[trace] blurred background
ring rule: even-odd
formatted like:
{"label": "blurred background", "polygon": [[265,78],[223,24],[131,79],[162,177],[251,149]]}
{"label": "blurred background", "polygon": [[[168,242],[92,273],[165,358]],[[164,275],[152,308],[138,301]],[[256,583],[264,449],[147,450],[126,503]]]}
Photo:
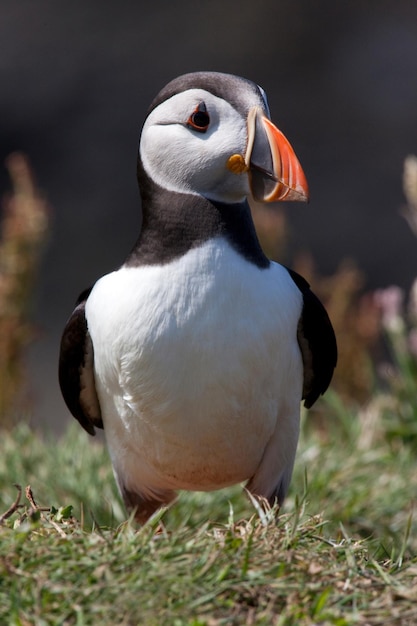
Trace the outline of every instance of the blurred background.
{"label": "blurred background", "polygon": [[[408,290],[416,276],[417,252],[416,239],[402,214],[405,201],[402,186],[403,159],[417,150],[417,3],[413,0],[378,0],[339,2],[332,0],[242,0],[237,4],[221,0],[199,3],[180,0],[171,3],[93,0],[58,3],[51,0],[2,0],[0,7],[0,188],[2,197],[19,184],[22,162],[5,161],[15,150],[27,155],[43,200],[36,247],[41,249],[39,268],[32,267],[31,287],[27,292],[30,308],[30,331],[21,342],[30,344],[25,359],[25,398],[22,407],[36,425],[61,430],[69,415],[60,396],[57,380],[57,361],[61,331],[79,292],[103,274],[118,266],[133,245],[140,225],[140,205],[135,176],[137,143],[148,105],[165,83],[181,73],[204,69],[231,72],[254,80],[266,89],[273,119],[294,146],[310,184],[311,204],[287,204],[275,218],[263,215],[264,229],[277,228],[277,257],[306,271],[309,276],[334,277],[315,281],[327,302],[337,290],[337,277],[355,282],[354,291],[365,293],[394,284]],[[3,220],[10,212],[10,201],[3,201]],[[3,259],[1,283],[6,273]]]}

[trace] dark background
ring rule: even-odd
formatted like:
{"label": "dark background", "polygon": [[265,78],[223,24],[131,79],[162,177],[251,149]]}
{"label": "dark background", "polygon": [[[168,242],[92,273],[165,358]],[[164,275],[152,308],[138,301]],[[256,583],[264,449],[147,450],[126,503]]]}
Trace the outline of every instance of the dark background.
{"label": "dark background", "polygon": [[[58,392],[56,369],[60,332],[80,290],[121,262],[136,238],[141,216],[135,176],[137,142],[148,104],[161,87],[178,74],[203,69],[231,72],[253,79],[266,89],[274,122],[283,130],[295,148],[309,180],[311,195],[310,205],[289,204],[286,210],[291,234],[288,263],[297,251],[310,249],[322,274],[333,273],[342,259],[353,257],[366,274],[368,289],[395,283],[407,288],[416,274],[417,243],[399,212],[404,201],[402,190],[402,166],[405,155],[417,152],[417,2],[413,0],[378,0],[339,2],[332,0],[257,0],[194,2],[149,2],[77,0],[64,4],[51,0],[1,0],[0,9],[0,164],[12,150],[23,150],[29,157],[40,185],[53,209],[51,235],[44,253],[42,273],[32,312],[40,335],[29,356],[30,385],[37,423],[62,424],[68,414]],[[7,190],[8,181],[3,165],[0,174],[1,190]]]}

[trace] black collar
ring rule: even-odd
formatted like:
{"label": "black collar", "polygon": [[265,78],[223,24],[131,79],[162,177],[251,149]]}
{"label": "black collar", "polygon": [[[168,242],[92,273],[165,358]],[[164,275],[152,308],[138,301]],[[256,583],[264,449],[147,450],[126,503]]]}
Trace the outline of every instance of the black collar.
{"label": "black collar", "polygon": [[142,224],[140,236],[124,265],[135,266],[167,263],[183,255],[191,249],[195,248],[216,237],[223,237],[246,259],[260,268],[268,268],[270,263],[262,250],[257,237],[249,207],[247,202],[227,204],[212,201],[200,196],[178,193],[166,190],[158,186],[146,174],[139,159],[138,162],[138,178],[142,201]]}

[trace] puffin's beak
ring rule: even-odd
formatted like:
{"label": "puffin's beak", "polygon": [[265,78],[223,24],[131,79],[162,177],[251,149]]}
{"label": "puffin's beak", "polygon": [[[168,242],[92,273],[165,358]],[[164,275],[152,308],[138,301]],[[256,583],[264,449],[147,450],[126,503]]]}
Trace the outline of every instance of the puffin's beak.
{"label": "puffin's beak", "polygon": [[307,180],[291,145],[283,134],[265,115],[261,107],[253,107],[250,111],[248,117],[248,144],[244,159],[248,172],[252,194],[255,200],[262,202],[287,201],[293,200],[308,201],[309,195]]}

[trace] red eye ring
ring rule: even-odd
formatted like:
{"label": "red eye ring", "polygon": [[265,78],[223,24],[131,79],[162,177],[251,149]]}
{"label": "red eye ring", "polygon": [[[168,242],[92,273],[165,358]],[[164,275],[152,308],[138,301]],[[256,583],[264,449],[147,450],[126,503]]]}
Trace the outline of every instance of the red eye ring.
{"label": "red eye ring", "polygon": [[206,132],[210,123],[210,118],[208,113],[204,102],[201,102],[190,116],[186,124],[191,128],[201,133]]}

